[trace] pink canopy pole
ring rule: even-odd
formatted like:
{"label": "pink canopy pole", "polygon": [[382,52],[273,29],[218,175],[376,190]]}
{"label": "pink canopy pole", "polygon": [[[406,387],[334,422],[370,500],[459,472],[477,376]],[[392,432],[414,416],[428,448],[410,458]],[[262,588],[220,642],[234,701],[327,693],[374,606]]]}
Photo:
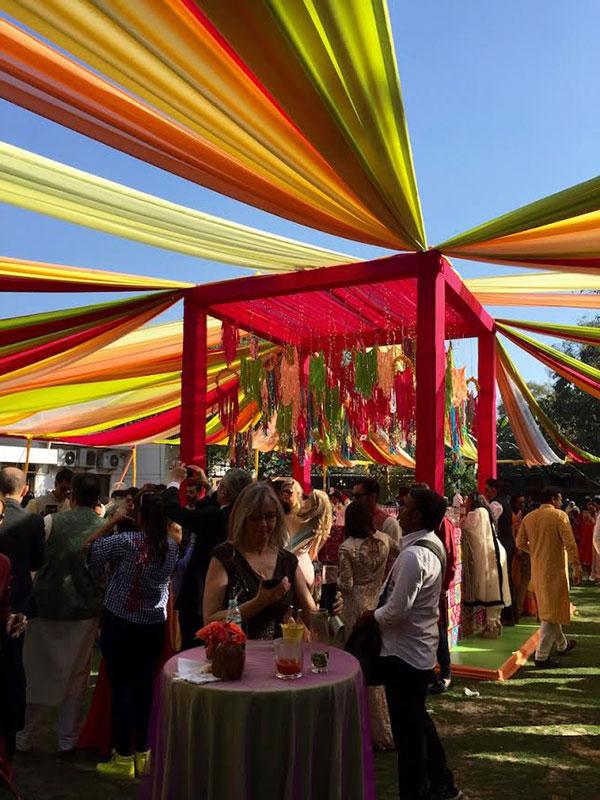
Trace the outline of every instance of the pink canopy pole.
{"label": "pink canopy pole", "polygon": [[416,379],[416,464],[415,475],[417,482],[427,482],[434,491],[444,494],[444,462],[445,454],[444,431],[445,405],[445,309],[446,281],[443,261],[438,253],[432,251],[422,256],[422,265],[418,277]]}
{"label": "pink canopy pole", "polygon": [[305,495],[311,492],[311,456],[307,451],[303,459],[300,458],[297,453],[293,453],[292,458],[292,468],[293,478],[301,485]]}
{"label": "pink canopy pole", "polygon": [[187,292],[184,297],[183,350],[181,386],[181,416],[180,457],[183,462],[206,468],[206,405],[207,383],[207,318],[206,307],[198,305],[192,292]]}
{"label": "pink canopy pole", "polygon": [[482,493],[485,488],[485,483],[487,479],[496,477],[497,467],[496,418],[496,356],[495,337],[493,333],[488,333],[478,336],[478,369],[479,395],[477,413],[478,478],[478,487]]}
{"label": "pink canopy pole", "polygon": [[[311,448],[305,447],[302,459],[295,449],[292,456],[292,468],[293,478],[299,482],[305,494],[309,494],[311,490],[311,475],[312,457]],[[300,352],[300,377],[302,392],[307,390],[309,379],[309,374],[310,356]]]}

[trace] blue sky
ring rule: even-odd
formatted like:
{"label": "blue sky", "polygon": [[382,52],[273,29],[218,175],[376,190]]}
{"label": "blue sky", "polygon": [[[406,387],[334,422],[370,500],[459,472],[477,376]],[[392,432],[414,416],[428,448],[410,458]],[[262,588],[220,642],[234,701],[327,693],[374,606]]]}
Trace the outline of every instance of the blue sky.
{"label": "blue sky", "polygon": [[[562,0],[505,0],[501,3],[484,3],[480,0],[403,2],[389,0],[395,43],[428,240],[432,244],[515,207],[597,175],[600,136],[599,47],[600,3],[596,0],[567,3]],[[0,139],[99,175],[218,216],[367,258],[383,254],[381,250],[316,232],[226,198],[97,143],[0,100]],[[1,255],[204,282],[243,275],[243,270],[154,248],[0,204]],[[110,295],[60,295],[0,294],[0,314],[4,317],[110,299]],[[492,314],[514,318],[543,319],[574,323],[581,314],[567,309],[490,309]],[[547,371],[528,356],[513,350],[518,366],[528,379],[547,380]],[[511,269],[458,261],[454,263],[464,277],[507,273]],[[476,369],[476,344],[467,342],[460,347],[458,360]],[[170,312],[170,319],[182,312],[179,307]]]}

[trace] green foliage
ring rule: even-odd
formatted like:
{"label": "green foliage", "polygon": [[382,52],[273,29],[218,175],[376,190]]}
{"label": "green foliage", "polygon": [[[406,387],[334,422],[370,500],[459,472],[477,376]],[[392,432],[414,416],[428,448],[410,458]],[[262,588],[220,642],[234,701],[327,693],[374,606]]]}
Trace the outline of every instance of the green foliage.
{"label": "green foliage", "polygon": [[451,500],[453,496],[458,490],[464,496],[477,489],[477,475],[475,465],[462,461],[452,461],[446,460],[445,469],[445,478],[446,496]]}

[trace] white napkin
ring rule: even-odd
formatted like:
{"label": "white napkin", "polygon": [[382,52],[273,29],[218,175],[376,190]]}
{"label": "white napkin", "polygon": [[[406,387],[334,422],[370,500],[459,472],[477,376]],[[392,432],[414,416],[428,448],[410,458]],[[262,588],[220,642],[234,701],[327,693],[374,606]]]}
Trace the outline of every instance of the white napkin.
{"label": "white napkin", "polygon": [[211,673],[200,673],[181,675],[178,673],[174,673],[173,680],[177,682],[183,681],[195,684],[204,684],[222,680]]}
{"label": "white napkin", "polygon": [[177,661],[177,671],[173,677],[175,681],[184,681],[196,684],[203,684],[221,680],[214,676],[210,670],[210,664],[187,658],[179,657]]}

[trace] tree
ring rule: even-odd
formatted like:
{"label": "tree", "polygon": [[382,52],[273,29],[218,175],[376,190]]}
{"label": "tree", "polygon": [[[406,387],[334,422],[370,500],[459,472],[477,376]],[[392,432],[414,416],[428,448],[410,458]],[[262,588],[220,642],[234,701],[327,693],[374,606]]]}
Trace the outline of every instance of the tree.
{"label": "tree", "polygon": [[[553,391],[544,410],[548,412],[564,434],[579,446],[595,454],[600,450],[600,403],[588,393],[584,392],[556,374],[552,385]],[[571,356],[600,370],[600,348],[596,346],[569,342],[562,345],[561,350]],[[580,320],[580,324],[600,328],[600,315],[592,318]]]}

